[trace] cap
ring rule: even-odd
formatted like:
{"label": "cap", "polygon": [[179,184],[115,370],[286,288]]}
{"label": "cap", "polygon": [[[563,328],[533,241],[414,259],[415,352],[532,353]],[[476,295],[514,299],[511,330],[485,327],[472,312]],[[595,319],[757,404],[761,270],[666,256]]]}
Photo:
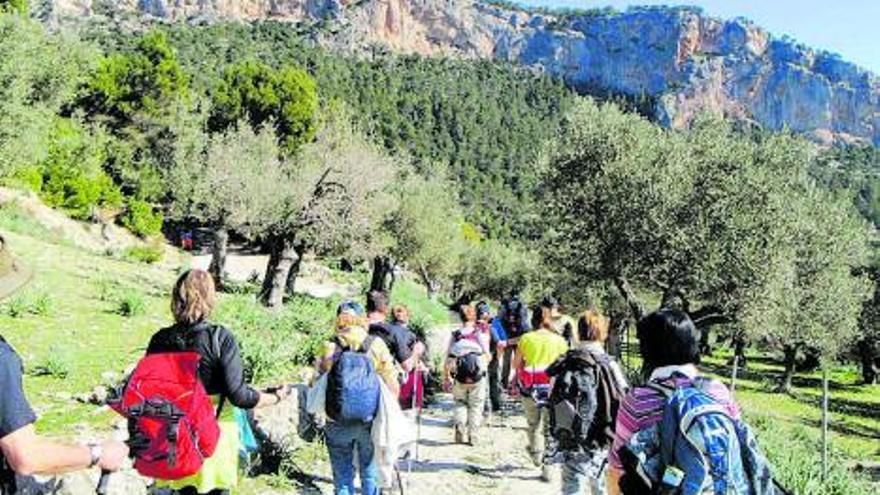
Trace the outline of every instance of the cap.
{"label": "cap", "polygon": [[346,313],[351,314],[357,316],[364,316],[365,313],[363,308],[357,301],[348,300],[343,302],[338,306],[337,311],[337,316]]}

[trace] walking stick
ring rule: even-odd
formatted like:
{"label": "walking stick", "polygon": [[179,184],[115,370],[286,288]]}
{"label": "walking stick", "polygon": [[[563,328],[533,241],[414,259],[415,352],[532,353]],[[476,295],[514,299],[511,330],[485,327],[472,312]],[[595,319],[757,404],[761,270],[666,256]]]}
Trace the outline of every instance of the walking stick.
{"label": "walking stick", "polygon": [[110,475],[110,471],[102,470],[96,490],[96,495],[106,495],[108,487],[107,486],[109,481]]}

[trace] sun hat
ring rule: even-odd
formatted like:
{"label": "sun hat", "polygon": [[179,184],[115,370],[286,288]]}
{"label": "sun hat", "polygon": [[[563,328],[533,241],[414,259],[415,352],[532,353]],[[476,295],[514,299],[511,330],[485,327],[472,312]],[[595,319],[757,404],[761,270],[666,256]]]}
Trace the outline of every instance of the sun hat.
{"label": "sun hat", "polygon": [[32,271],[17,259],[13,255],[4,237],[0,234],[0,299],[5,298],[29,282],[32,276]]}

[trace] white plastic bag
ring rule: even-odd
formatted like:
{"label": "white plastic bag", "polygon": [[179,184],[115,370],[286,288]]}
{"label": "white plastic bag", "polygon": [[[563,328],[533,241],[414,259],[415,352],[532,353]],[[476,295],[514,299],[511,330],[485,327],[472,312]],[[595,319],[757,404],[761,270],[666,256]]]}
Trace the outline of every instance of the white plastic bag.
{"label": "white plastic bag", "polygon": [[307,395],[306,403],[307,412],[317,418],[321,417],[325,414],[326,393],[328,378],[328,374],[324,372],[308,390]]}
{"label": "white plastic bag", "polygon": [[395,396],[381,380],[381,387],[380,404],[372,426],[371,434],[374,446],[375,458],[379,468],[382,486],[390,486],[393,480],[394,468],[402,446],[416,441],[416,429],[413,421],[404,414]]}

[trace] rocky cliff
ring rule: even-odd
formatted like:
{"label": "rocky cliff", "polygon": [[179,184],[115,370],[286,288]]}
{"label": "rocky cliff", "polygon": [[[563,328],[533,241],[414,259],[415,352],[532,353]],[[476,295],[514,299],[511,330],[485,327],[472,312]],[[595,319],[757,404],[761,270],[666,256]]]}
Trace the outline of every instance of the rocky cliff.
{"label": "rocky cliff", "polygon": [[621,13],[603,11],[569,15],[553,15],[517,10],[473,0],[55,0],[53,15],[89,15],[100,6],[167,19],[271,19],[302,23],[321,21],[315,36],[321,43],[344,49],[357,49],[381,43],[396,51],[499,59],[532,66],[562,78],[579,89],[651,96],[658,122],[681,127],[702,111],[718,112],[730,117],[752,121],[774,130],[788,127],[821,143],[852,142],[880,144],[880,78],[832,54],[807,48],[790,40],[776,38],[745,19],[719,20],[688,8],[640,8]]}

